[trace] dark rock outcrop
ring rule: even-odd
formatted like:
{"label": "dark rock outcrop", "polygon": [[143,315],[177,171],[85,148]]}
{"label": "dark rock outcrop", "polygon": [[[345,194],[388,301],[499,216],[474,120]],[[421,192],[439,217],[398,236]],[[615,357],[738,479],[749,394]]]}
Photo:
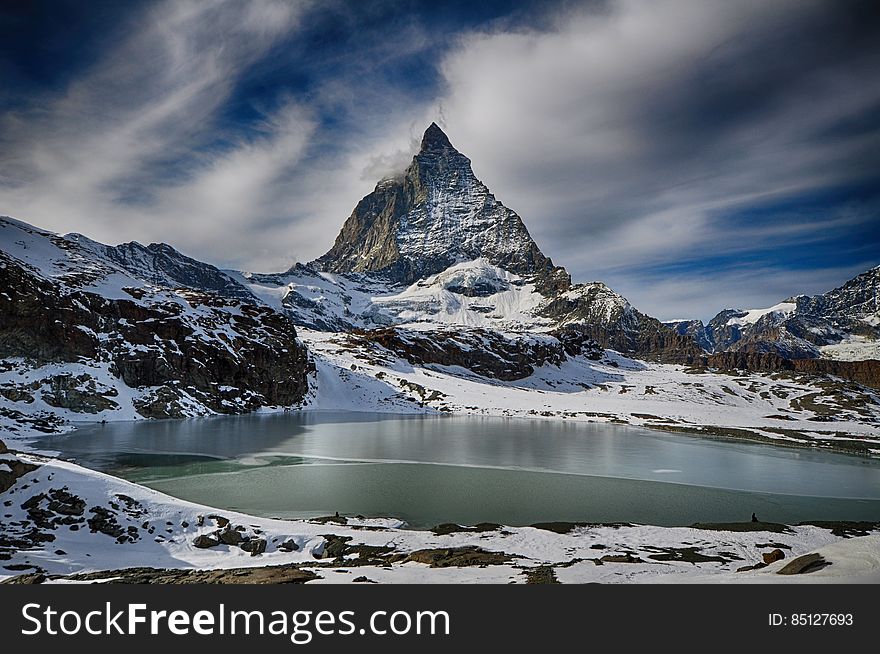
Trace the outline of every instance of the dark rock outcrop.
{"label": "dark rock outcrop", "polygon": [[[210,570],[168,569],[152,568],[133,568],[66,575],[50,575],[51,580],[62,579],[81,583],[86,582],[119,584],[299,584],[321,578],[316,573],[288,565]],[[29,574],[15,577],[3,583],[17,584],[28,583],[43,583],[48,577],[44,574]]]}
{"label": "dark rock outcrop", "polygon": [[267,545],[267,541],[262,538],[252,538],[241,543],[239,546],[242,550],[249,552],[252,556],[256,556],[265,552]]}
{"label": "dark rock outcrop", "polygon": [[536,367],[546,364],[560,364],[569,356],[583,354],[596,360],[602,356],[602,349],[582,333],[573,329],[561,330],[554,335],[513,337],[490,330],[473,328],[469,329],[419,331],[396,328],[387,328],[357,332],[359,337],[382,346],[413,364],[426,365],[458,366],[487,377],[508,381],[525,378],[533,373]]}
{"label": "dark rock outcrop", "polygon": [[220,540],[213,535],[208,534],[204,534],[195,537],[192,542],[194,547],[202,549],[212,548],[220,544]]}
{"label": "dark rock outcrop", "polygon": [[[0,493],[3,493],[13,486],[18,479],[31,472],[39,468],[40,466],[24,462],[16,458],[4,458],[2,462],[8,470],[0,469]],[[0,454],[4,454],[9,451],[1,440],[0,443]]]}
{"label": "dark rock outcrop", "polygon": [[804,574],[813,572],[823,568],[831,564],[818,553],[810,553],[798,557],[794,559],[777,571],[777,574],[787,575]]}
{"label": "dark rock outcrop", "polygon": [[819,375],[829,375],[875,388],[880,388],[880,360],[844,361],[825,359],[788,359],[772,353],[724,352],[705,357],[702,362],[708,367],[723,370],[743,370],[759,372],[770,372],[783,371]]}
{"label": "dark rock outcrop", "polygon": [[[202,291],[178,290],[173,296],[136,287],[125,289],[132,299],[110,298],[69,285],[74,282],[46,279],[7,253],[0,251],[0,288],[8,289],[0,295],[0,358],[20,357],[36,365],[52,362],[77,362],[83,359],[110,364],[110,369],[127,387],[154,387],[135,407],[146,417],[180,417],[191,397],[217,413],[241,413],[266,405],[292,405],[301,400],[307,389],[308,358],[290,319],[266,306]],[[44,380],[42,398],[52,406],[93,414],[116,406],[117,391],[83,375],[60,374]],[[65,248],[76,251],[76,244],[66,243]]]}
{"label": "dark rock outcrop", "polygon": [[764,564],[770,564],[783,559],[785,556],[784,552],[780,549],[776,548],[769,552],[762,553],[762,559]]}

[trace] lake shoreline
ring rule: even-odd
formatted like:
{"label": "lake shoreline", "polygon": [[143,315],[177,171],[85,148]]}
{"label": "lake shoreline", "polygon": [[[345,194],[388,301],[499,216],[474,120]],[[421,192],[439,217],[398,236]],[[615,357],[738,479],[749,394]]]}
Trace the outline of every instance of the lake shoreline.
{"label": "lake shoreline", "polygon": [[[19,539],[18,547],[0,547],[0,573],[8,582],[259,583],[511,583],[588,583],[655,583],[678,582],[773,583],[807,581],[813,583],[880,582],[880,523],[825,523],[809,525],[743,523],[672,528],[630,523],[599,524],[547,523],[528,527],[439,525],[433,530],[404,530],[397,521],[331,515],[311,520],[273,520],[194,504],[57,459],[7,452],[3,460],[29,466],[0,497],[16,499],[5,509],[14,516],[7,524],[21,530],[3,533],[4,542]],[[800,574],[777,574],[786,566],[817,552],[828,564]]]}

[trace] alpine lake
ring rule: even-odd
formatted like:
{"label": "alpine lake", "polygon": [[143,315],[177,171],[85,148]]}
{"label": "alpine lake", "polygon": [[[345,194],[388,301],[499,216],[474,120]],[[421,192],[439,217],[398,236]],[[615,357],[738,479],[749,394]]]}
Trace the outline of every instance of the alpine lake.
{"label": "alpine lake", "polygon": [[86,425],[67,435],[42,438],[37,445],[85,466],[127,479],[188,501],[267,517],[300,518],[335,514],[395,517],[418,529],[449,522],[469,525],[485,521],[520,526],[545,521],[622,522],[675,526],[703,522],[744,522],[755,512],[762,521],[790,523],[811,520],[880,520],[880,460],[823,451],[697,437],[625,426],[557,420],[437,415],[402,415],[342,412],[293,411],[282,413],[180,420],[123,422]]}

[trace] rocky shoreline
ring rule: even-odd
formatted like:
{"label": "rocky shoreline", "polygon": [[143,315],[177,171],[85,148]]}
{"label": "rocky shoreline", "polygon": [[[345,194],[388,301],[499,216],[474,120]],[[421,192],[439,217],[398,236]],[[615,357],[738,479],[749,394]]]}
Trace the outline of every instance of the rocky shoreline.
{"label": "rocky shoreline", "polygon": [[[306,520],[272,520],[187,503],[131,483],[52,458],[11,451],[0,444],[0,497],[4,519],[0,525],[0,580],[10,584],[67,583],[419,583],[633,583],[689,580],[696,578],[770,583],[792,579],[835,582],[844,579],[880,582],[880,522],[806,522],[795,525],[761,522],[692,525],[688,527],[660,527],[622,523],[606,524],[550,522],[518,527],[487,523],[471,526],[444,524],[429,530],[414,530],[395,520],[335,515]],[[836,552],[855,548],[860,572],[854,572],[851,552],[840,558]]]}

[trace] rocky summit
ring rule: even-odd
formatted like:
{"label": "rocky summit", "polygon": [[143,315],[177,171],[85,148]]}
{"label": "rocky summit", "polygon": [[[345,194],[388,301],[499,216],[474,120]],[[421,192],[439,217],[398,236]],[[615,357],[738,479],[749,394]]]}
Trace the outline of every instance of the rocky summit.
{"label": "rocky summit", "polygon": [[317,269],[340,273],[371,272],[384,274],[390,281],[407,285],[443,271],[458,262],[482,259],[511,272],[536,278],[546,283],[555,278],[566,279],[565,273],[541,252],[518,215],[503,205],[473,173],[470,159],[454,148],[446,134],[433,122],[424,133],[420,149],[409,166],[401,175],[380,181],[374,191],[361,200],[343,226],[332,248],[312,265]]}

